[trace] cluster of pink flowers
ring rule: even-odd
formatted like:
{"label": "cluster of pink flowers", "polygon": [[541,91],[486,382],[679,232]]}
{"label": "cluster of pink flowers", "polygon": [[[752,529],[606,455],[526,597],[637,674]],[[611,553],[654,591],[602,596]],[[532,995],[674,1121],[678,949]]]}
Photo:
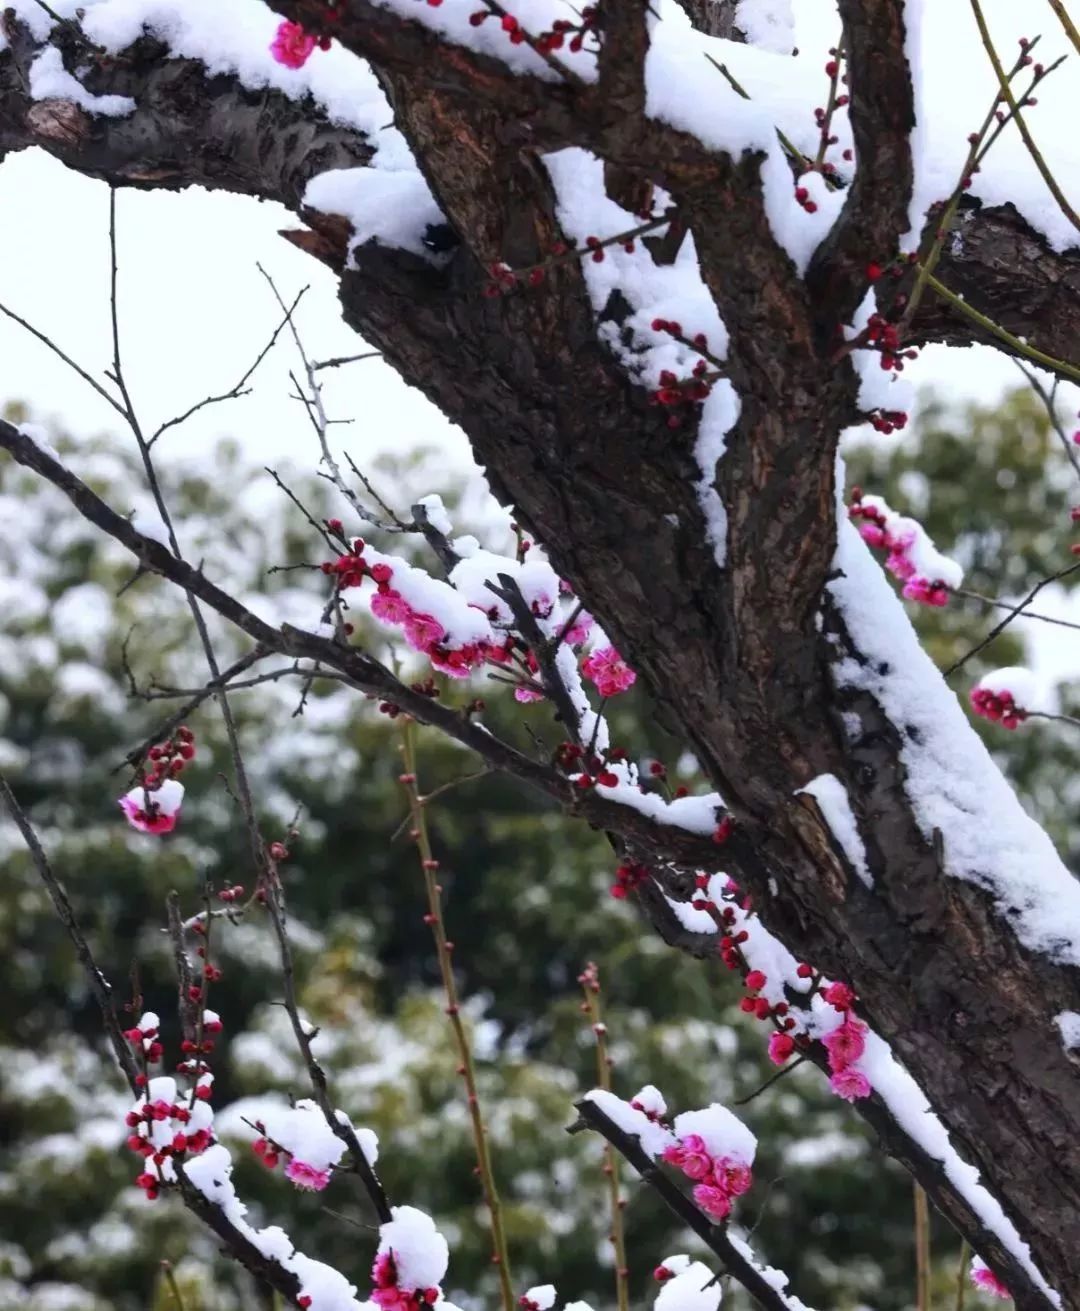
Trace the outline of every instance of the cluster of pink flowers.
{"label": "cluster of pink flowers", "polygon": [[[377,585],[371,600],[371,612],[383,622],[401,627],[406,641],[411,648],[428,656],[434,668],[452,677],[464,678],[475,668],[490,658],[501,664],[506,660],[506,648],[496,648],[485,642],[471,642],[455,648],[447,642],[448,633],[442,623],[431,614],[415,609],[392,584],[394,573],[392,565],[382,562],[370,565],[364,556],[366,542],[357,537],[348,553],[322,565],[323,573],[336,575],[339,588],[358,587],[366,576]],[[340,529],[339,521],[330,521],[335,531]]]}
{"label": "cluster of pink flowers", "polygon": [[629,689],[636,682],[636,674],[628,667],[614,647],[607,646],[594,650],[582,663],[581,670],[594,684],[603,697],[608,698]]}
{"label": "cluster of pink flowers", "polygon": [[977,684],[970,692],[970,703],[975,714],[997,723],[1009,730],[1015,730],[1027,717],[1028,711],[1017,704],[1013,693],[1007,689],[995,690]]}
{"label": "cluster of pink flowers", "polygon": [[870,546],[887,550],[886,568],[904,583],[902,594],[908,599],[935,607],[943,607],[948,603],[949,585],[941,578],[930,578],[919,572],[914,556],[922,535],[918,525],[899,516],[893,516],[896,521],[890,525],[889,518],[875,500],[856,499],[849,511],[851,518],[857,521],[860,534]]}
{"label": "cluster of pink flowers", "polygon": [[[143,1159],[143,1169],[135,1181],[149,1200],[157,1199],[162,1184],[173,1180],[173,1158],[200,1154],[214,1142],[211,1110],[205,1104],[211,1096],[210,1076],[202,1077],[207,1069],[201,1062],[195,1072],[198,1080],[186,1105],[182,1104],[173,1077],[166,1076],[150,1077],[150,1067],[162,1061],[165,1049],[159,1038],[158,1017],[147,1011],[136,1025],[124,1031],[124,1036],[131,1046],[140,1070],[135,1079],[136,1085],[146,1090],[124,1118],[129,1133],[125,1145]],[[218,1032],[223,1027],[215,1012],[205,1011],[203,1032]],[[184,1060],[178,1068],[186,1072],[191,1063]]]}
{"label": "cluster of pink flowers", "polygon": [[421,1305],[434,1306],[441,1296],[441,1290],[436,1287],[424,1289],[408,1289],[400,1286],[397,1265],[392,1251],[382,1251],[376,1255],[372,1270],[373,1287],[371,1297],[383,1311],[418,1311]]}
{"label": "cluster of pink flowers", "polygon": [[1011,1299],[1011,1294],[1009,1290],[985,1263],[979,1257],[975,1257],[972,1261],[970,1269],[970,1277],[973,1284],[980,1289],[1002,1299]]}
{"label": "cluster of pink flowers", "polygon": [[131,826],[140,831],[159,835],[171,832],[177,823],[185,789],[177,779],[196,754],[194,733],[182,725],[171,738],[150,748],[148,755],[149,767],[141,771],[137,785],[119,799],[118,803]]}
{"label": "cluster of pink flowers", "polygon": [[664,1149],[663,1160],[681,1169],[686,1176],[697,1182],[692,1195],[700,1208],[715,1219],[724,1219],[730,1214],[734,1198],[745,1194],[752,1185],[752,1172],[746,1164],[731,1157],[711,1157],[702,1136],[689,1133],[677,1143]]}
{"label": "cluster of pink flowers", "polygon": [[821,1038],[827,1051],[831,1075],[830,1086],[833,1091],[850,1102],[869,1096],[872,1090],[870,1083],[866,1076],[854,1067],[865,1051],[868,1026],[850,1012],[856,997],[846,984],[837,982],[829,985],[822,995],[827,1002],[844,1014],[841,1024]]}

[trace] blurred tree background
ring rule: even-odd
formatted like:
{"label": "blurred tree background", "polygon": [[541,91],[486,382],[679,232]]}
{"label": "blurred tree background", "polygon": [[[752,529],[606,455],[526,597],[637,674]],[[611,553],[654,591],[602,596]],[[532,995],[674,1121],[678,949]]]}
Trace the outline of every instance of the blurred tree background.
{"label": "blurred tree background", "polygon": [[[477,765],[456,745],[426,731],[419,736],[422,790],[453,784],[428,809],[446,891],[446,916],[476,1046],[518,1289],[555,1277],[562,1297],[610,1307],[613,1287],[599,1142],[565,1134],[574,1098],[594,1082],[593,1036],[580,1015],[577,976],[587,959],[599,962],[617,1091],[625,1096],[654,1081],[675,1109],[747,1097],[771,1075],[759,1033],[737,1010],[738,987],[725,970],[679,956],[642,927],[632,907],[607,896],[613,862],[603,837],[563,818],[542,798],[496,776],[461,782]],[[205,884],[251,883],[242,825],[219,775],[229,764],[212,702],[190,717],[200,745],[179,829],[164,840],[130,831],[115,805],[129,778],[119,763],[176,705],[154,689],[196,686],[205,679],[182,596],[153,576],[134,577],[126,553],[77,517],[59,494],[7,461],[0,463],[0,764],[38,828],[106,971],[124,997],[132,962],[169,1045],[178,1039],[162,901],[174,887],[191,914]],[[233,696],[267,832],[280,837],[299,808],[301,832],[284,873],[301,999],[340,1106],[380,1135],[380,1171],[392,1199],[428,1209],[452,1243],[447,1295],[467,1308],[494,1304],[494,1285],[467,1121],[447,1029],[414,849],[401,834],[399,727],[362,698],[333,683],[315,684],[302,709],[300,681],[285,677]],[[174,1305],[160,1268],[172,1263],[189,1311],[270,1306],[174,1201],[145,1202],[123,1143],[125,1097],[68,941],[10,825],[0,830],[0,1304],[35,1311],[161,1311]],[[899,1311],[914,1301],[911,1187],[814,1071],[800,1069],[741,1109],[760,1141],[755,1186],[736,1215],[810,1305]],[[962,560],[970,592],[1014,599],[1068,561],[1072,471],[1036,397],[1018,391],[996,409],[949,410],[929,399],[904,442],[860,444],[849,455],[849,478],[920,518],[940,548]],[[304,1250],[345,1270],[364,1294],[374,1239],[364,1201],[341,1179],[324,1195],[302,1195],[245,1150],[261,1105],[307,1094],[304,1072],[286,1029],[273,934],[259,911],[216,934],[225,976],[211,1001],[226,1023],[214,1060],[218,1130],[237,1154],[237,1184],[257,1223],[282,1223]],[[321,547],[299,513],[235,444],[162,466],[186,553],[274,622],[312,620],[326,583],[314,566]],[[1036,720],[1012,734],[979,721],[980,730],[1072,864],[1078,853],[1072,726]],[[368,471],[400,509],[437,487],[458,528],[505,548],[509,521],[467,487],[448,493],[437,455],[421,453]],[[645,1191],[624,1178],[633,1301],[651,1295],[650,1270],[669,1252],[699,1250]],[[72,466],[122,513],[149,508],[133,462],[112,440],[74,444],[51,435]],[[638,690],[612,704],[613,738],[640,760],[659,758],[690,788],[701,786],[693,761],[662,730]],[[1003,612],[967,595],[914,617],[942,667],[970,648]],[[447,696],[485,695],[488,723],[526,748],[558,737],[544,706],[522,708],[492,682]],[[1022,661],[1025,643],[1014,625],[951,680],[962,698],[982,670]],[[960,1244],[943,1223],[933,1227],[937,1293],[949,1297]],[[281,472],[316,517],[343,513],[325,480]],[[240,653],[234,635],[211,623],[221,660]],[[1062,709],[1077,710],[1080,687],[1061,686]],[[363,640],[379,647],[385,639],[357,616]]]}

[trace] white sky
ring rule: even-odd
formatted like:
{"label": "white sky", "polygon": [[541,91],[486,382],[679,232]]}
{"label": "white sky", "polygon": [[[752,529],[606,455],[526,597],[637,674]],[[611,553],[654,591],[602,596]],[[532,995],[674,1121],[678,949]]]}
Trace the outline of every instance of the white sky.
{"label": "white sky", "polygon": [[[276,323],[276,307],[255,265],[261,260],[287,299],[309,283],[300,318],[308,351],[317,359],[357,353],[365,344],[340,322],[334,275],[276,235],[297,221],[278,206],[193,189],[183,193],[124,191],[118,203],[122,263],[120,304],[126,367],[139,406],[151,427],[209,392],[228,389],[252,360]],[[0,169],[0,300],[50,334],[92,372],[99,374],[110,363],[106,186],[70,173],[39,151],[8,157]],[[329,413],[354,422],[336,435],[361,466],[377,452],[435,442],[458,469],[470,465],[467,442],[420,394],[377,358],[325,374]],[[924,5],[920,93],[937,108],[929,120],[934,137],[962,153],[967,132],[981,119],[992,93],[993,75],[978,41],[967,0],[932,0]],[[259,371],[255,395],[209,410],[172,437],[173,449],[191,455],[221,433],[235,436],[259,459],[315,465],[314,441],[302,409],[288,398],[292,346],[284,339]],[[0,401],[25,399],[38,419],[58,418],[75,437],[115,428],[114,417],[101,400],[19,327],[0,317]],[[1080,61],[1075,54],[1044,88],[1031,120],[1067,192],[1080,202],[1080,165],[1076,131],[1080,108]],[[990,350],[947,351],[933,348],[908,372],[913,382],[933,384],[950,397],[992,401],[1019,378],[1014,367]],[[1010,59],[1018,35],[1044,32],[1043,59],[1067,49],[1049,7],[1026,0],[983,0],[1000,50]],[[1013,134],[999,145],[987,168],[993,194],[1024,194],[1037,208],[1045,192]],[[832,0],[794,0],[802,59],[817,63],[838,34]]]}

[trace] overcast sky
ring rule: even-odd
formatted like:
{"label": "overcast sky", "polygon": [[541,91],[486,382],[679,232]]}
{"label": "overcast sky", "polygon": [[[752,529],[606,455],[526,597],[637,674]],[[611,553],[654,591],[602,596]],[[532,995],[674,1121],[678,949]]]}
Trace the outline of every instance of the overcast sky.
{"label": "overcast sky", "polygon": [[[275,305],[255,265],[262,261],[288,298],[309,283],[300,318],[308,350],[317,358],[356,353],[364,344],[340,322],[334,275],[281,239],[277,229],[297,224],[281,207],[193,189],[180,194],[124,191],[118,201],[121,259],[121,312],[127,369],[138,404],[151,426],[211,392],[227,389],[250,363],[275,325]],[[52,335],[90,371],[99,373],[109,364],[107,188],[69,172],[39,151],[9,157],[0,168],[0,300]],[[325,375],[330,415],[354,421],[337,435],[360,465],[378,451],[436,442],[459,468],[469,464],[467,443],[424,398],[376,358]],[[171,439],[186,454],[206,449],[217,434],[235,435],[257,458],[314,464],[313,439],[301,408],[288,399],[291,349],[286,342],[262,365],[254,395],[208,411]],[[923,53],[923,93],[942,106],[931,121],[935,134],[959,144],[983,115],[993,87],[991,70],[977,40],[967,0],[940,0],[928,5]],[[101,400],[18,327],[0,318],[0,401],[24,399],[40,420],[56,416],[75,437],[114,428],[114,417]],[[1080,200],[1080,158],[1076,139],[1080,104],[1080,61],[1076,55],[1047,85],[1032,122],[1067,191]],[[993,400],[1019,379],[1014,366],[989,350],[928,350],[909,375],[954,397]],[[1043,30],[1046,52],[1066,49],[1050,9],[1027,0],[983,0],[999,46],[1011,56],[1018,35]],[[794,0],[802,60],[820,61],[838,34],[830,0]],[[1026,195],[1042,187],[1017,143],[1003,140],[987,172]]]}

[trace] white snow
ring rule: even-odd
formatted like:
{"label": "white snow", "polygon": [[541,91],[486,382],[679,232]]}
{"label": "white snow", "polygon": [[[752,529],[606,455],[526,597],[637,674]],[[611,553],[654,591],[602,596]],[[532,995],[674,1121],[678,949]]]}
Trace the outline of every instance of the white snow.
{"label": "white snow", "polygon": [[395,1260],[399,1287],[410,1291],[437,1287],[445,1276],[448,1264],[449,1253],[446,1241],[429,1216],[411,1206],[391,1207],[393,1219],[380,1226],[378,1252],[392,1251]]}
{"label": "white snow", "polygon": [[1063,1045],[1068,1052],[1080,1048],[1080,1012],[1074,1011],[1062,1011],[1055,1018],[1055,1022],[1060,1031]]}
{"label": "white snow", "polygon": [[302,1099],[292,1108],[270,1108],[263,1117],[267,1137],[290,1153],[298,1160],[319,1170],[338,1164],[346,1145],[333,1131],[315,1102],[309,1099]]}
{"label": "white snow", "polygon": [[1029,710],[1035,708],[1039,701],[1037,680],[1032,671],[1022,666],[1012,666],[991,671],[980,677],[976,686],[997,695],[1006,692],[1011,693],[1016,707]]}
{"label": "white snow", "polygon": [[593,1103],[618,1127],[626,1133],[637,1138],[644,1152],[654,1160],[661,1155],[666,1147],[674,1145],[676,1140],[672,1132],[659,1124],[648,1119],[645,1114],[611,1092],[601,1089],[593,1089],[586,1093],[584,1099]]}
{"label": "white snow", "polygon": [[369,242],[405,250],[435,262],[439,259],[423,241],[427,227],[443,223],[443,216],[421,174],[411,168],[398,171],[365,166],[349,169],[329,170],[313,177],[305,189],[304,205],[320,212],[345,216],[354,228],[349,248],[350,260],[356,248]]}
{"label": "white snow", "polygon": [[748,1166],[752,1165],[756,1151],[757,1140],[753,1133],[730,1110],[718,1103],[712,1103],[709,1107],[682,1112],[675,1118],[673,1126],[676,1134],[682,1140],[690,1134],[698,1134],[702,1139],[710,1155],[717,1158],[730,1158]]}
{"label": "white snow", "polygon": [[865,848],[861,839],[848,794],[842,783],[832,773],[818,776],[802,788],[796,790],[796,795],[807,794],[814,798],[828,827],[842,850],[848,862],[867,887],[873,887],[873,878],[867,862]]}
{"label": "white snow", "polygon": [[426,495],[419,497],[416,503],[424,507],[428,521],[432,527],[447,537],[453,536],[453,525],[442,499],[438,493],[431,493]]}
{"label": "white snow", "polygon": [[794,19],[791,0],[738,0],[735,13],[735,23],[751,44],[781,55],[790,55],[795,42]]}
{"label": "white snow", "polygon": [[163,781],[158,788],[148,792],[142,785],[132,788],[123,799],[132,801],[140,810],[146,806],[147,795],[163,815],[170,816],[176,813],[181,807],[184,796],[184,787],[178,780],[169,778]]}
{"label": "white snow", "polygon": [[525,1299],[533,1303],[539,1311],[549,1311],[554,1305],[557,1296],[555,1287],[552,1283],[528,1288],[523,1295]]}
{"label": "white snow", "polygon": [[1047,835],[1025,812],[917,637],[902,607],[846,516],[838,523],[837,578],[827,586],[865,663],[847,660],[833,666],[838,684],[868,690],[902,734],[901,758],[905,768],[905,788],[927,842],[938,829],[943,837],[946,873],[990,891],[1000,913],[1024,945],[1062,964],[1080,965],[1080,884],[1064,866]]}
{"label": "white snow", "polygon": [[164,522],[156,511],[148,510],[142,510],[132,517],[131,526],[139,534],[171,549],[168,530]]}
{"label": "white snow", "polygon": [[[662,1283],[654,1302],[655,1311],[717,1311],[722,1297],[722,1288],[719,1277],[700,1261],[693,1261],[674,1273],[673,1277]],[[663,1264],[671,1271],[673,1258],[668,1258]]]}
{"label": "white snow", "polygon": [[36,100],[60,99],[72,102],[90,113],[113,117],[123,117],[133,112],[136,106],[133,98],[117,95],[93,95],[70,73],[65,69],[59,49],[47,45],[36,58],[30,68],[30,96]]}

